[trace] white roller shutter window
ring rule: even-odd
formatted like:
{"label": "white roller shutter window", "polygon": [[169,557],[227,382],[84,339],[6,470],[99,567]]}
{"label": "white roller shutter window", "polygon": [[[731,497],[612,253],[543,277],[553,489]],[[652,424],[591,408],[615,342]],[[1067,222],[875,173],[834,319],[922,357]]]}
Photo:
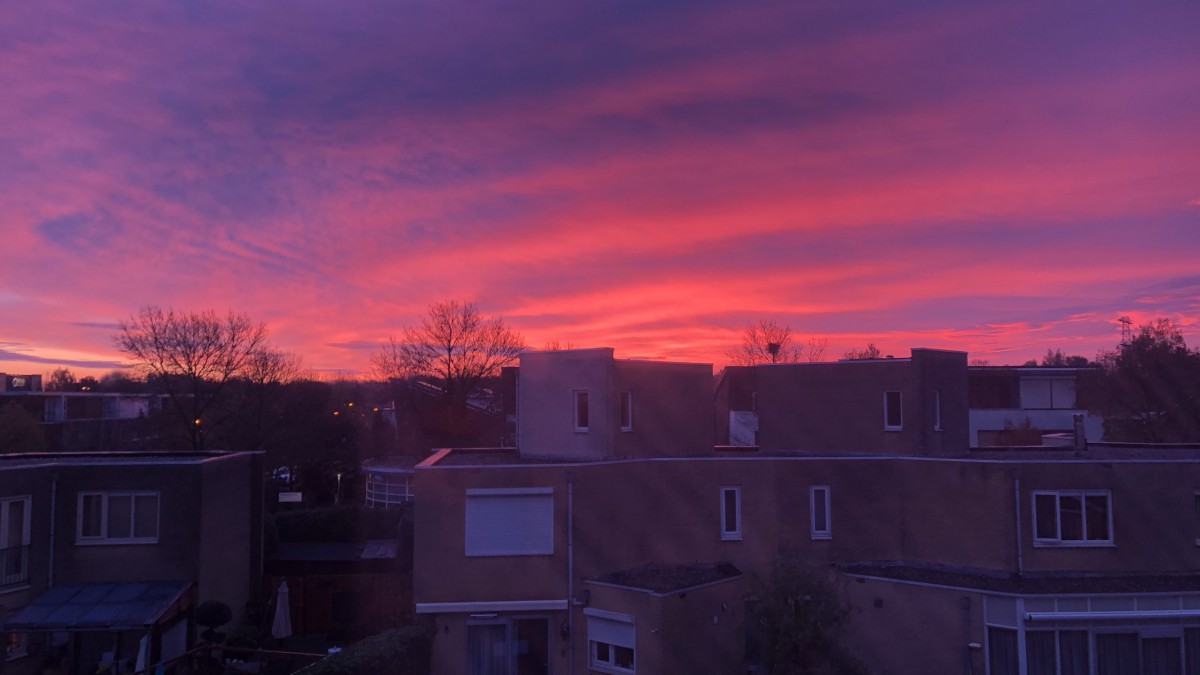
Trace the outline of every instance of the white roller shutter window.
{"label": "white roller shutter window", "polygon": [[616,646],[625,647],[631,649],[635,649],[635,628],[633,624],[594,616],[588,616],[588,641],[601,642]]}
{"label": "white roller shutter window", "polygon": [[466,501],[466,521],[465,556],[548,555],[553,553],[553,493],[551,488],[536,488],[528,490],[468,490]]}

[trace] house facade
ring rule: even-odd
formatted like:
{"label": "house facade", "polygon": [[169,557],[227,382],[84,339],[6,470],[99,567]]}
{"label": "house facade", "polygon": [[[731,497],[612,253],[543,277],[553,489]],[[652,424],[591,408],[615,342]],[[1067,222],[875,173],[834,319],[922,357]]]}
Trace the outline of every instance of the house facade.
{"label": "house facade", "polygon": [[[606,456],[458,450],[442,451],[417,467],[415,594],[417,610],[436,619],[435,673],[651,673],[754,672],[753,605],[778,556],[795,556],[829,579],[851,608],[848,646],[876,673],[985,673],[996,675],[1195,672],[1200,666],[1200,511],[1200,448],[1121,448],[980,451],[968,447],[965,354],[922,350],[907,361],[827,364],[831,369],[804,370],[805,384],[782,383],[787,368],[756,368],[760,422],[759,447],[711,447],[691,454],[675,447],[659,455]],[[786,403],[768,401],[766,391],[779,391],[777,400],[812,404],[816,410],[797,412],[786,430]],[[817,423],[852,425],[841,445]],[[898,420],[886,392],[900,392]],[[556,410],[574,423],[569,405]],[[574,383],[563,381],[559,391],[576,391]],[[838,391],[840,366],[848,391]]]}
{"label": "house facade", "polygon": [[182,653],[192,642],[191,610],[197,603],[214,599],[228,604],[237,616],[262,582],[262,461],[259,453],[137,453],[62,453],[0,457],[0,560],[4,564],[0,596],[9,658],[5,672],[94,672],[100,663],[153,663]]}

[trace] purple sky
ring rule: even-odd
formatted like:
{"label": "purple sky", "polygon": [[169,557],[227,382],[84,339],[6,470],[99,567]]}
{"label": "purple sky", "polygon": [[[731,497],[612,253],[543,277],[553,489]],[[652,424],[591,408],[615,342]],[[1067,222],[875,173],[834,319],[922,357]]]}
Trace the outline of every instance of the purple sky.
{"label": "purple sky", "polygon": [[765,316],[829,340],[831,357],[871,341],[900,357],[912,346],[960,348],[994,363],[1022,362],[1055,347],[1089,356],[1117,342],[1116,317],[1172,317],[1200,344],[1200,4],[1091,4],[859,3],[830,2],[338,3],[286,2],[6,3],[0,24],[0,372],[47,372],[59,364],[101,373],[122,361],[110,342],[114,324],[144,305],[240,311],[268,324],[275,342],[322,370],[364,371],[371,350],[437,299],[476,299],[485,313],[502,315],[536,347],[550,340],[618,348],[618,355],[722,362],[747,323]]}

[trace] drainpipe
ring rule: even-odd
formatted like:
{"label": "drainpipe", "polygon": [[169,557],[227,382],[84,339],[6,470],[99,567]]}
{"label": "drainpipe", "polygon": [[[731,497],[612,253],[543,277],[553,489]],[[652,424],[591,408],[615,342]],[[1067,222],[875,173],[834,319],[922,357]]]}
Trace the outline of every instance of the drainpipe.
{"label": "drainpipe", "polygon": [[567,485],[568,507],[568,586],[567,625],[568,643],[567,647],[568,663],[568,675],[573,674],[574,658],[574,638],[573,625],[574,605],[575,601],[573,587],[574,574],[573,561],[573,479],[568,478]]}
{"label": "drainpipe", "polygon": [[1016,536],[1015,545],[1017,572],[1018,577],[1023,576],[1023,560],[1021,516],[1021,497],[1019,471],[1014,470],[1012,473],[1013,478],[1014,492],[1015,532]]}
{"label": "drainpipe", "polygon": [[54,588],[54,569],[55,549],[57,486],[59,476],[57,472],[51,474],[50,508],[49,511],[50,523],[48,539],[49,543],[47,579],[47,588]]}

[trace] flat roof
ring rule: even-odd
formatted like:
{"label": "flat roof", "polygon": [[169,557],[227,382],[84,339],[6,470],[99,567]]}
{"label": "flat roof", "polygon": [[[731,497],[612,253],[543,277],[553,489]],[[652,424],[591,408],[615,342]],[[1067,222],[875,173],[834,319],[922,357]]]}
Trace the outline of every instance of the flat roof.
{"label": "flat roof", "polygon": [[612,573],[585,581],[590,581],[642,590],[657,594],[673,593],[742,576],[741,570],[729,563],[689,563],[685,564],[664,565],[651,564]]}
{"label": "flat roof", "polygon": [[1021,575],[990,570],[886,561],[841,563],[836,566],[847,575],[1016,595],[1057,595],[1180,592],[1200,592],[1200,574],[1193,572],[1131,572],[1127,573],[1057,572],[1034,572]]}
{"label": "flat roof", "polygon": [[770,461],[872,461],[959,462],[1004,464],[1034,463],[1139,462],[1200,462],[1200,444],[1136,444],[1090,443],[1087,450],[1077,451],[1070,447],[1036,446],[972,448],[941,456],[927,456],[865,451],[793,450],[763,450],[748,446],[715,446],[712,451],[701,454],[681,456],[646,456],[586,458],[523,456],[515,448],[475,449],[444,449],[424,460],[418,468],[509,467],[592,465],[639,462]]}
{"label": "flat roof", "polygon": [[194,465],[236,457],[263,454],[262,451],[214,451],[124,451],[90,452],[34,453],[0,455],[0,470],[60,466],[86,466],[131,464],[136,465]]}

